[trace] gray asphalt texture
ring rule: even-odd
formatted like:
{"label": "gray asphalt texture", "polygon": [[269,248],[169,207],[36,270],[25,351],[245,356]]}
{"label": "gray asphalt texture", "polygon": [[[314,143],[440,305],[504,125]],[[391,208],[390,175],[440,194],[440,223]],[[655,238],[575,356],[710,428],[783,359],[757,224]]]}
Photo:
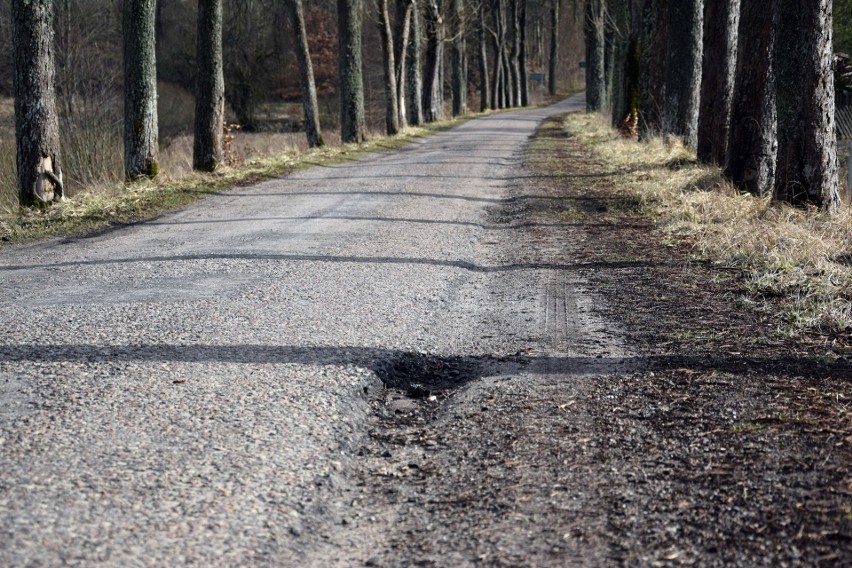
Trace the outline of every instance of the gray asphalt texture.
{"label": "gray asphalt texture", "polygon": [[[188,208],[147,222],[86,238],[57,240],[3,250],[0,256],[0,566],[156,566],[319,565],[335,555],[333,502],[366,433],[372,399],[395,362],[414,356],[493,359],[545,349],[579,336],[565,332],[566,311],[591,302],[573,287],[551,281],[549,267],[508,262],[497,244],[511,239],[511,224],[495,225],[488,213],[506,202],[507,189],[529,183],[520,167],[526,143],[544,117],[583,106],[581,96],[548,108],[491,115],[393,151],[338,165],[317,167],[287,177],[211,196]],[[493,282],[516,295],[495,300]],[[611,356],[613,346],[597,346]]]}

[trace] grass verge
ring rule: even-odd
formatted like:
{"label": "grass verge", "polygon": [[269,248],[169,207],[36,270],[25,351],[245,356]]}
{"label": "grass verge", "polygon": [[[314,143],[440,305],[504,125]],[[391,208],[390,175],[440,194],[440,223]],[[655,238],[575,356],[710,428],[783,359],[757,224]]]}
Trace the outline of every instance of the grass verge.
{"label": "grass verge", "polygon": [[668,242],[691,244],[694,259],[724,270],[736,270],[742,272],[740,301],[769,313],[781,314],[783,323],[779,328],[787,335],[794,336],[806,331],[831,337],[848,336],[852,331],[852,210],[848,207],[832,216],[815,210],[802,210],[741,194],[724,178],[718,168],[698,165],[694,155],[680,144],[667,144],[659,139],[640,144],[620,137],[599,115],[571,114],[562,118],[562,131],[588,149],[606,172],[592,183],[612,184],[624,196],[640,200],[643,212],[651,217]]}

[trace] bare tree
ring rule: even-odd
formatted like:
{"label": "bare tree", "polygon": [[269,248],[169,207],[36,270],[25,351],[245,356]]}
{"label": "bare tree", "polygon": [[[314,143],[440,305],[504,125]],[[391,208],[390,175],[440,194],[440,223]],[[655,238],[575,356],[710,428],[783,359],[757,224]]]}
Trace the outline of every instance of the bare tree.
{"label": "bare tree", "polygon": [[60,163],[60,145],[58,116],[56,108],[53,21],[53,0],[32,0],[28,2],[12,2],[13,44],[15,67],[14,80],[17,168],[19,202],[21,206],[42,206],[63,198],[63,184]]}
{"label": "bare tree", "polygon": [[480,101],[480,112],[493,108],[493,101],[491,98],[491,93],[488,70],[487,49],[487,18],[485,2],[481,1],[479,6],[478,17],[479,57]]}
{"label": "bare tree", "polygon": [[305,24],[302,0],[287,0],[286,5],[288,9],[294,32],[295,50],[299,66],[304,114],[306,139],[310,147],[318,147],[324,145],[319,118],[316,86]]}
{"label": "bare tree", "polygon": [[124,127],[125,163],[125,176],[129,181],[144,177],[154,178],[159,173],[155,37],[155,16],[156,0],[125,0],[123,34],[124,41],[125,97]]}
{"label": "bare tree", "polygon": [[411,26],[415,7],[415,0],[396,0],[395,20],[394,25],[394,54],[396,66],[396,76],[399,120],[400,128],[404,128],[408,125],[406,97],[406,92],[408,88],[408,64],[407,49],[410,39]]}
{"label": "bare tree", "polygon": [[222,52],[222,0],[198,0],[197,53],[196,61],[198,66],[193,155],[193,166],[196,170],[213,171],[223,162],[224,90],[224,82]]}
{"label": "bare tree", "polygon": [[737,186],[757,195],[765,195],[772,191],[775,177],[777,150],[777,118],[774,55],[776,36],[777,0],[741,0],[741,15],[739,25],[739,41],[725,173]]}
{"label": "bare tree", "polygon": [[737,39],[740,8],[740,0],[712,0],[706,2],[704,20],[704,49],[699,119],[697,137],[697,152],[699,161],[710,164],[723,165],[727,150],[727,138],[730,119],[732,95],[736,67]]}
{"label": "bare tree", "polygon": [[407,80],[407,115],[409,123],[413,125],[422,125],[425,121],[424,112],[422,103],[423,97],[423,85],[421,48],[422,38],[422,28],[421,5],[420,0],[414,0],[414,6],[411,17],[411,35],[408,45]]}
{"label": "bare tree", "polygon": [[444,37],[444,20],[439,0],[426,0],[424,8],[426,31],[425,87],[423,93],[423,105],[426,122],[431,122],[442,119],[444,115],[443,106],[443,85],[441,79],[441,64],[443,59]]}
{"label": "bare tree", "polygon": [[467,66],[466,19],[466,14],[464,8],[464,0],[452,0],[450,11],[452,30],[452,99],[453,105],[452,110],[453,116],[459,116],[467,113]]}
{"label": "bare tree", "polygon": [[557,75],[559,44],[559,28],[561,0],[550,0],[550,50],[549,61],[548,84],[549,94],[552,96],[556,95],[557,89]]}
{"label": "bare tree", "polygon": [[778,37],[784,40],[776,42],[778,130],[778,156],[774,195],[774,199],[798,205],[814,205],[828,211],[835,211],[839,206],[832,40],[832,0],[780,0]]}
{"label": "bare tree", "polygon": [[519,70],[521,82],[521,106],[525,107],[529,105],[529,78],[527,56],[528,51],[527,46],[527,0],[518,0],[520,4],[519,9],[519,22],[520,40],[519,63]]}
{"label": "bare tree", "polygon": [[365,126],[362,49],[362,16],[363,4],[362,0],[338,0],[339,57],[340,99],[341,123],[341,138],[344,143],[361,142],[366,139]]}
{"label": "bare tree", "polygon": [[379,27],[382,45],[382,55],[385,83],[386,107],[386,131],[388,135],[397,135],[400,130],[400,118],[395,57],[394,38],[388,6],[388,0],[379,0],[378,6],[379,16]]}

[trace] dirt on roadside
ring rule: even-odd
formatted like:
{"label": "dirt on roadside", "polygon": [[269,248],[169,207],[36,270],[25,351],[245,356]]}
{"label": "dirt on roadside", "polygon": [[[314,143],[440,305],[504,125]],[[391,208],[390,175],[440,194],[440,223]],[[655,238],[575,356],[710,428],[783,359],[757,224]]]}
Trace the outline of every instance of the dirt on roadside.
{"label": "dirt on roadside", "polygon": [[[619,189],[591,151],[564,135],[558,117],[543,124],[527,158],[524,180],[492,214],[493,222],[518,226],[505,241],[516,264],[570,267],[601,300],[595,309],[621,333],[633,356],[601,360],[597,368],[583,358],[538,357],[525,352],[499,361],[474,359],[433,372],[447,362],[414,358],[404,363],[412,385],[395,384],[377,401],[370,439],[361,450],[358,474],[352,485],[351,518],[344,519],[343,540],[360,543],[339,563],[375,566],[566,566],[570,565],[833,566],[852,565],[852,354],[821,336],[785,337],[772,317],[745,306],[738,298],[739,274],[693,260],[689,243],[666,240],[644,214],[636,198]],[[486,378],[455,386],[450,378],[473,373]]]}

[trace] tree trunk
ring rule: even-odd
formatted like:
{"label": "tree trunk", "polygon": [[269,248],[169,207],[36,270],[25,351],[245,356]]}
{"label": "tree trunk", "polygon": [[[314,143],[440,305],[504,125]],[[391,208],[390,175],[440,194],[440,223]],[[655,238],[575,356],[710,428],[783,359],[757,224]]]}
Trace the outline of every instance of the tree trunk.
{"label": "tree trunk", "polygon": [[14,76],[17,174],[20,205],[42,207],[53,201],[63,200],[64,188],[60,163],[60,145],[58,116],[56,106],[53,19],[53,0],[32,0],[28,2],[12,1],[13,41],[15,72]]}
{"label": "tree trunk", "polygon": [[399,121],[400,128],[405,128],[408,124],[406,104],[407,78],[407,56],[406,51],[409,41],[414,4],[413,0],[396,0],[395,26],[394,33],[394,54],[396,66],[396,73]]}
{"label": "tree trunk", "polygon": [[659,134],[662,130],[662,120],[664,103],[666,58],[668,40],[669,0],[645,0],[643,9],[640,54],[640,96],[638,129],[640,141]]}
{"label": "tree trunk", "polygon": [[487,50],[487,28],[485,2],[481,2],[479,6],[479,62],[480,94],[480,111],[483,112],[493,107],[488,71]]}
{"label": "tree trunk", "polygon": [[598,112],[603,110],[606,100],[605,49],[605,9],[604,0],[586,0],[585,8],[584,25],[586,48],[586,108],[588,112]]}
{"label": "tree trunk", "polygon": [[775,76],[773,57],[776,33],[777,0],[741,0],[741,17],[739,25],[739,40],[725,173],[739,187],[757,195],[765,195],[771,191],[774,185],[777,149],[777,122]]}
{"label": "tree trunk", "polygon": [[318,147],[324,145],[319,118],[317,95],[313,70],[304,18],[302,0],[287,0],[286,4],[293,25],[295,49],[298,61],[303,102],[306,136],[309,147]]}
{"label": "tree trunk", "polygon": [[778,130],[778,155],[774,199],[797,205],[813,205],[827,211],[835,211],[839,206],[837,152],[836,136],[832,36],[832,0],[780,0],[778,37],[785,39],[776,43]]}
{"label": "tree trunk", "polygon": [[689,148],[696,148],[700,94],[703,42],[703,11],[704,0],[681,0],[672,3],[669,12],[668,57],[666,66],[665,105],[663,116],[663,133],[681,137]]}
{"label": "tree trunk", "polygon": [[388,7],[388,0],[379,0],[379,24],[382,47],[386,102],[386,130],[388,135],[397,135],[400,130],[400,120],[399,111],[393,36]]}
{"label": "tree trunk", "polygon": [[408,61],[407,65],[408,75],[408,110],[407,114],[410,125],[420,125],[425,122],[422,104],[423,94],[422,64],[421,57],[421,11],[417,0],[415,1],[411,16],[411,35],[408,47]]}
{"label": "tree trunk", "polygon": [[341,124],[341,140],[345,143],[360,143],[366,139],[365,126],[364,95],[362,69],[362,0],[337,0],[338,13],[340,100]]}
{"label": "tree trunk", "polygon": [[509,72],[511,91],[512,107],[520,106],[521,102],[521,92],[519,63],[520,49],[520,32],[518,0],[510,0],[509,5],[509,16],[511,23],[512,32],[511,37],[511,49],[508,55]]}
{"label": "tree trunk", "polygon": [[125,176],[128,181],[144,177],[154,178],[159,172],[158,155],[157,86],[156,77],[155,34],[155,14],[156,0],[125,0],[123,33],[124,49],[125,110],[124,114]]}
{"label": "tree trunk", "polygon": [[611,86],[610,87],[611,115],[613,127],[618,128],[624,120],[627,113],[627,71],[630,33],[630,17],[628,0],[610,0],[610,12],[609,19],[613,28],[613,36],[614,50]]}
{"label": "tree trunk", "polygon": [[736,65],[737,40],[740,6],[740,0],[710,0],[706,2],[704,20],[704,49],[698,130],[697,153],[699,161],[709,164],[724,165],[727,146],[727,138],[730,119],[732,95]]}
{"label": "tree trunk", "polygon": [[520,36],[519,66],[519,70],[521,85],[521,106],[525,107],[529,106],[529,77],[527,57],[527,36],[526,32],[527,20],[527,5],[526,0],[519,0],[520,4],[519,20]]}
{"label": "tree trunk", "polygon": [[505,98],[503,68],[503,56],[505,35],[502,25],[503,0],[494,0],[492,3],[492,16],[494,27],[492,34],[494,50],[494,59],[492,79],[492,92],[493,108],[498,109],[505,108]]}
{"label": "tree trunk", "polygon": [[440,6],[438,0],[427,0],[425,8],[425,16],[427,43],[426,52],[424,97],[423,101],[424,115],[427,122],[433,122],[444,118],[442,101],[443,97],[443,87],[441,79],[441,63],[443,55],[444,24]]}
{"label": "tree trunk", "polygon": [[465,30],[465,21],[464,4],[463,0],[452,0],[451,10],[453,39],[452,50],[452,66],[453,116],[459,116],[467,113],[467,75],[466,70],[467,48]]}
{"label": "tree trunk", "polygon": [[550,96],[555,96],[557,92],[557,69],[559,46],[559,30],[560,10],[561,0],[550,0],[550,48],[548,78],[548,89]]}
{"label": "tree trunk", "polygon": [[196,96],[195,123],[193,153],[193,169],[212,172],[223,162],[224,93],[222,49],[222,31],[223,17],[221,0],[198,0],[196,65],[198,70]]}

